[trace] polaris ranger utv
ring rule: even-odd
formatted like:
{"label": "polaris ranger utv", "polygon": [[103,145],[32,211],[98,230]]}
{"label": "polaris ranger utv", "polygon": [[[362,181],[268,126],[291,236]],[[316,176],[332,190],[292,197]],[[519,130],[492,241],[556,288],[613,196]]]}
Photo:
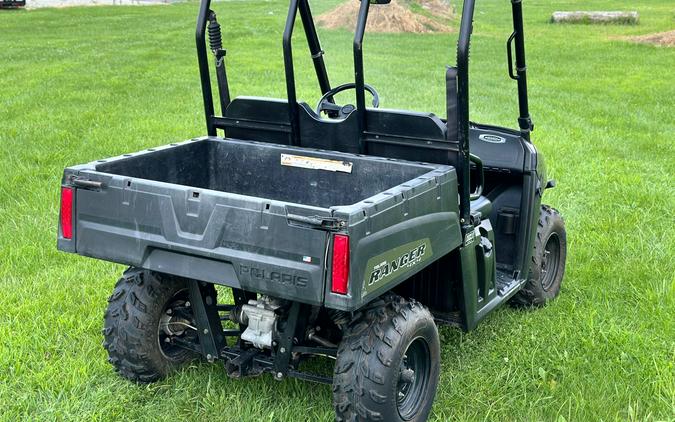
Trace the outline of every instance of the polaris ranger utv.
{"label": "polaris ranger utv", "polygon": [[[558,295],[565,267],[566,233],[559,212],[541,203],[543,192],[555,184],[547,179],[543,156],[531,144],[521,0],[511,0],[514,31],[507,41],[508,74],[518,82],[519,131],[469,121],[469,49],[475,0],[464,0],[455,67],[446,68],[447,119],[431,114],[379,108],[379,92],[364,82],[362,49],[369,8],[387,4],[389,0],[361,2],[353,44],[355,82],[331,86],[308,0],[291,0],[283,38],[287,100],[247,97],[230,99],[220,27],[208,0],[201,0],[196,40],[208,136],[65,169],[62,181],[58,248],[63,251],[129,265],[110,297],[103,332],[110,362],[124,378],[149,383],[167,375],[182,364],[196,358],[223,362],[228,375],[237,378],[269,372],[277,381],[289,376],[333,385],[333,404],[338,420],[425,420],[431,409],[440,374],[439,323],[470,330],[489,313],[506,302],[521,306],[539,306]],[[291,39],[298,13],[302,21],[322,96],[315,110],[296,98]],[[306,372],[300,364],[311,355],[335,359],[333,375]],[[221,115],[214,112],[209,51],[213,52]],[[336,93],[355,89],[356,105],[336,105]],[[232,303],[218,302],[217,293],[232,289]],[[373,96],[372,107],[366,107],[366,91]]]}

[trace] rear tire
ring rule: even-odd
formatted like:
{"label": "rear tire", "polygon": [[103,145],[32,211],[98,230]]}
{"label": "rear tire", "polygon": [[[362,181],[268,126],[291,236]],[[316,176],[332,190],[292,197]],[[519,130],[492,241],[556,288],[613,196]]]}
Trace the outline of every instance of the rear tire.
{"label": "rear tire", "polygon": [[164,341],[174,335],[188,339],[196,335],[188,326],[194,326],[189,309],[188,289],[184,279],[140,269],[128,269],[117,283],[109,300],[109,304],[104,317],[104,340],[103,345],[109,356],[108,360],[120,375],[132,381],[146,383],[158,380],[170,374],[186,362],[195,358],[197,354]]}
{"label": "rear tire", "polygon": [[542,205],[534,246],[530,271],[527,283],[510,301],[512,305],[518,307],[542,306],[559,295],[565,269],[566,257],[566,234],[564,220],[557,210],[547,205]]}
{"label": "rear tire", "polygon": [[425,421],[430,413],[437,388],[440,372],[440,348],[438,332],[433,317],[427,308],[413,300],[407,301],[393,294],[386,294],[357,315],[347,329],[338,349],[333,385],[333,402],[337,421]]}

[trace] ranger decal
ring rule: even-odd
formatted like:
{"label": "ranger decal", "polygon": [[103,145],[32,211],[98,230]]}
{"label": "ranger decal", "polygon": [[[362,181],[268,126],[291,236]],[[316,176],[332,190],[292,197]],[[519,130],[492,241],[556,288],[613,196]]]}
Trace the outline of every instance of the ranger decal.
{"label": "ranger decal", "polygon": [[429,239],[423,239],[418,241],[405,244],[375,257],[369,260],[366,268],[363,292],[363,296],[384,284],[395,279],[398,275],[402,275],[408,272],[408,270],[431,258],[432,252]]}

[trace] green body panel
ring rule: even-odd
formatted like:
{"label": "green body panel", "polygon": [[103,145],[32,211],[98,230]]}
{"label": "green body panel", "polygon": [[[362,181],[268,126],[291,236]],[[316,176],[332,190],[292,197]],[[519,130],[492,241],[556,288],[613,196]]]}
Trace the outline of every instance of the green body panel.
{"label": "green body panel", "polygon": [[432,246],[430,240],[426,238],[417,241],[406,243],[368,260],[364,274],[362,295],[365,296],[371,291],[377,288],[385,286],[398,279],[405,278],[413,273],[419,268],[423,267],[422,264],[431,260],[433,256]]}

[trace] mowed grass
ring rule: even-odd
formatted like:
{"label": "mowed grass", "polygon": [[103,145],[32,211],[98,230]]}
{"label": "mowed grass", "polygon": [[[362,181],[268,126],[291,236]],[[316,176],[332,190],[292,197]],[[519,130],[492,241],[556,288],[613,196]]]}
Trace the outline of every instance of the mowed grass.
{"label": "mowed grass", "polygon": [[[563,212],[569,235],[567,271],[559,300],[538,311],[498,310],[470,334],[442,327],[442,374],[432,420],[675,420],[675,141],[675,50],[627,43],[617,37],[669,30],[675,28],[675,8],[670,0],[650,0],[629,5],[641,13],[640,26],[555,26],[546,22],[553,10],[613,10],[627,7],[619,1],[525,1],[531,111],[536,124],[533,140],[546,155],[550,174],[559,184],[544,199]],[[160,383],[138,386],[115,376],[101,345],[102,314],[122,266],[58,252],[55,247],[59,184],[63,167],[205,134],[194,47],[195,2],[159,7],[125,8],[99,7],[0,13],[0,420],[152,420],[295,421],[332,419],[331,388],[290,379],[277,383],[269,376],[238,381],[228,380],[221,365],[196,364]],[[366,80],[381,90],[383,107],[432,111],[444,115],[444,65],[454,63],[455,35],[366,35]],[[214,2],[224,28],[233,94],[285,97],[280,39],[287,5],[286,0]],[[478,2],[472,53],[472,120],[514,127],[517,107],[515,83],[506,77],[504,42],[510,31],[509,2],[488,0]],[[347,31],[321,32],[332,82],[352,81],[351,36]],[[319,91],[298,27],[295,53],[299,97],[314,105]],[[337,0],[322,0],[316,4],[316,14],[335,5]]]}

